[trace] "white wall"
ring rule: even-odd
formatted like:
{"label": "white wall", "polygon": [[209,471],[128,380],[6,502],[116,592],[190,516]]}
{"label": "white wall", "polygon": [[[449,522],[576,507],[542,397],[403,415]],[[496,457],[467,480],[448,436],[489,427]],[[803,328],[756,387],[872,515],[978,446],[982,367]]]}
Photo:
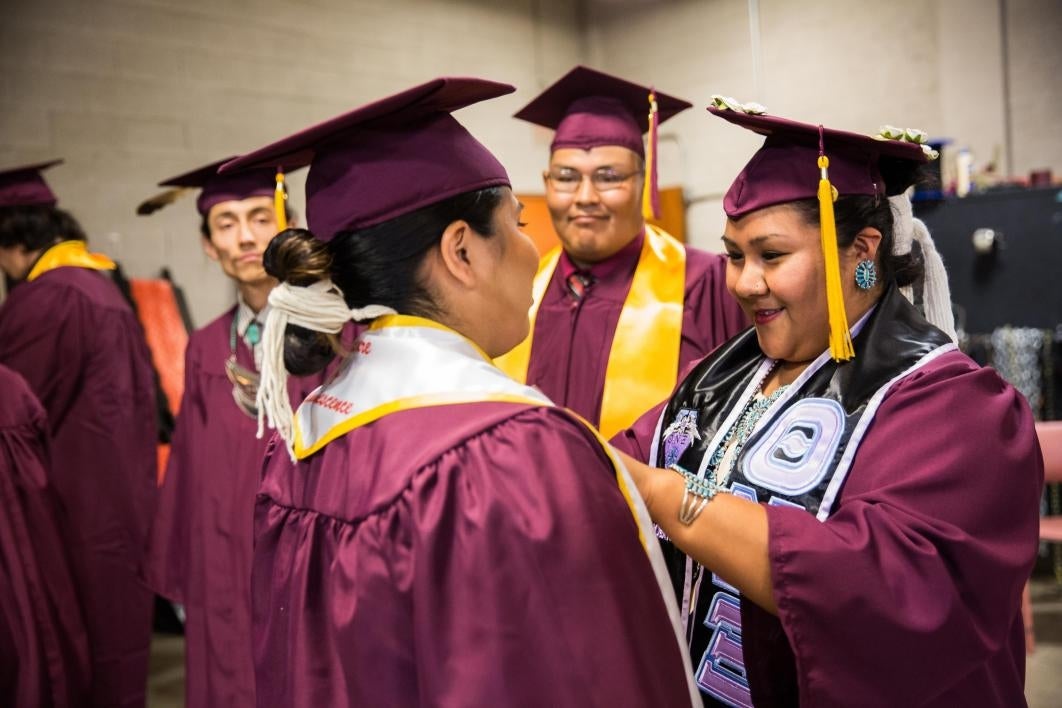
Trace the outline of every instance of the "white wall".
{"label": "white wall", "polygon": [[[457,116],[509,166],[517,189],[540,189],[543,138],[509,118],[527,97],[580,60],[579,9],[564,0],[463,1],[391,0],[386,3],[361,0],[16,0],[5,4],[0,32],[0,167],[63,156],[67,162],[46,174],[62,205],[78,216],[95,246],[119,258],[130,274],[148,277],[167,264],[189,297],[194,321],[200,326],[232,303],[235,291],[216,265],[201,253],[194,199],[188,198],[147,218],[134,215],[136,204],[157,191],[157,181],[207,162],[247,150],[391,92],[440,75],[472,75],[515,83],[523,92],[462,111]],[[302,175],[292,178],[293,204],[301,210]]]}
{"label": "white wall", "polygon": [[[697,106],[664,125],[662,131],[685,148],[680,159],[662,165],[664,181],[683,184],[691,200],[690,240],[703,247],[717,250],[722,226],[721,195],[762,140],[703,112],[713,92],[764,103],[771,113],[872,134],[884,123],[919,128],[969,147],[981,164],[997,156],[1003,171],[1008,161],[1006,120],[1009,110],[1012,174],[1025,177],[1032,168],[1047,167],[1062,176],[1062,140],[1056,127],[1062,110],[1062,41],[1062,4],[1056,0],[894,0],[886,4],[864,0],[659,0],[655,2],[593,0],[587,18],[590,58],[596,65],[690,99]],[[1004,69],[1008,63],[1010,101],[1005,100]],[[1004,33],[1009,62],[1004,62]]]}

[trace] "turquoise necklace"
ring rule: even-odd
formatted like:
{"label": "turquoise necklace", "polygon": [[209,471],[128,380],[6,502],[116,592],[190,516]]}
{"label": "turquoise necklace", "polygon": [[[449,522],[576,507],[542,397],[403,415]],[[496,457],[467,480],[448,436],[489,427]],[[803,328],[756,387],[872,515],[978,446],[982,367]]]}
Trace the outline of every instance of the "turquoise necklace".
{"label": "turquoise necklace", "polygon": [[705,479],[714,479],[720,464],[730,446],[734,446],[733,455],[735,459],[741,451],[761,417],[784,393],[788,388],[788,384],[780,386],[767,397],[760,394],[754,395],[738,420],[730,429],[713,452],[706,469]]}
{"label": "turquoise necklace", "polygon": [[[244,339],[252,348],[261,342],[261,325],[256,319],[252,319],[245,330]],[[234,317],[232,325],[230,329],[230,352],[235,357],[238,334],[238,317]]]}

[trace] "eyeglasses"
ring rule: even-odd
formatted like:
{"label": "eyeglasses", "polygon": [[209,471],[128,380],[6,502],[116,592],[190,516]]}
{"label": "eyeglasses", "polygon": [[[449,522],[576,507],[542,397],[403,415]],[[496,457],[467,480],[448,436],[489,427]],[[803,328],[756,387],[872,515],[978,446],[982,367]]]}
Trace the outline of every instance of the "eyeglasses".
{"label": "eyeglasses", "polygon": [[640,173],[634,172],[624,174],[609,170],[598,170],[588,176],[576,170],[553,170],[545,173],[545,177],[550,183],[555,191],[562,193],[574,193],[578,191],[584,178],[589,178],[594,189],[598,192],[603,192],[616,189]]}

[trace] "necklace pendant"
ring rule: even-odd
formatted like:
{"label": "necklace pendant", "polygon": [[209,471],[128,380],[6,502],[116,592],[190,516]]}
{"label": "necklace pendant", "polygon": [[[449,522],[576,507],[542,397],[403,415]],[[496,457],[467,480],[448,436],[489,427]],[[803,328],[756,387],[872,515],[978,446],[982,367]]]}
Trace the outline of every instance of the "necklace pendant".
{"label": "necklace pendant", "polygon": [[261,327],[257,320],[252,320],[245,330],[244,337],[248,344],[249,344],[253,347],[258,345],[261,340]]}

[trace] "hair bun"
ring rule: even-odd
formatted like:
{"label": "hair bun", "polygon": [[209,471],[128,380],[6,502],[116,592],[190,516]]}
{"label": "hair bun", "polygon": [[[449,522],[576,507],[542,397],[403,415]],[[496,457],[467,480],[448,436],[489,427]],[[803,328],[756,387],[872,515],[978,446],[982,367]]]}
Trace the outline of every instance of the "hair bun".
{"label": "hair bun", "polygon": [[291,228],[283,231],[273,238],[263,255],[263,264],[267,273],[282,282],[287,282],[297,286],[307,286],[331,276],[332,257],[327,243],[320,241],[310,231],[303,229]]}

